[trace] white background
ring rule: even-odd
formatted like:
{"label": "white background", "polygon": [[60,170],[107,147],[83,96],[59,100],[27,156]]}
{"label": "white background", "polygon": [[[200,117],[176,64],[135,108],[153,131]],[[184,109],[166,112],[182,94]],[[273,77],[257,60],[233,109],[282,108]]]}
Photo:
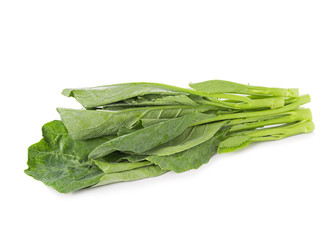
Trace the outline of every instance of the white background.
{"label": "white background", "polygon": [[[1,0],[0,5],[0,38],[1,120],[1,224],[0,239],[227,239],[293,239],[333,239],[333,167],[332,146],[333,14],[332,1],[207,1],[143,1],[69,1],[29,1]],[[248,84],[281,87],[298,87],[302,93],[309,93],[313,101],[308,105],[312,110],[316,129],[314,133],[301,135],[278,141],[255,144],[238,152],[216,156],[206,165],[199,169],[181,174],[169,173],[156,178],[127,183],[116,184],[70,194],[61,194],[24,174],[27,158],[27,147],[41,138],[41,126],[48,121],[59,118],[55,107],[80,107],[76,102],[61,95],[61,89],[69,87],[85,87],[132,81],[155,81],[184,87],[190,82],[197,82],[212,79],[223,79]]]}

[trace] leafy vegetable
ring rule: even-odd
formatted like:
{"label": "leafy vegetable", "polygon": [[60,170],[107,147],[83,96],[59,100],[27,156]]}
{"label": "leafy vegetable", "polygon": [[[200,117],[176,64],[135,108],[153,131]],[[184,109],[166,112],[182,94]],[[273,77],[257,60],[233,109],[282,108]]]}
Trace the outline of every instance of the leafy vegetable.
{"label": "leafy vegetable", "polygon": [[42,128],[43,140],[28,147],[28,168],[25,173],[62,193],[67,193],[81,189],[95,187],[118,182],[129,181],[158,176],[170,170],[179,173],[198,168],[207,162],[216,153],[232,152],[243,148],[253,142],[276,140],[302,133],[308,133],[315,130],[310,109],[299,108],[304,104],[310,102],[310,95],[299,96],[297,88],[276,88],[246,85],[220,80],[213,80],[190,84],[192,90],[158,83],[131,83],[108,85],[99,87],[76,89],[65,89],[62,94],[74,98],[86,108],[81,110],[61,108],[57,109],[62,120],[56,120],[45,124]]}
{"label": "leafy vegetable", "polygon": [[202,165],[208,162],[212,155],[216,152],[218,144],[218,138],[213,137],[210,140],[188,149],[171,155],[162,156],[154,155],[148,157],[147,160],[154,163],[160,167],[165,170],[171,170],[178,173],[190,170],[191,169],[197,169]]}
{"label": "leafy vegetable", "polygon": [[84,188],[102,185],[107,182],[112,183],[123,181],[130,181],[159,175],[167,172],[155,167],[142,169],[146,166],[153,164],[147,161],[138,163],[124,162],[117,163],[104,160],[95,161],[88,160],[88,154],[96,147],[109,139],[107,138],[98,138],[89,140],[77,141],[72,140],[62,122],[55,120],[44,125],[42,129],[44,139],[39,142],[30,146],[28,150],[28,164],[29,168],[25,170],[25,173],[53,188],[62,193],[66,193]]}
{"label": "leafy vegetable", "polygon": [[93,159],[97,159],[105,156],[117,150],[124,152],[128,152],[140,154],[167,142],[173,139],[184,131],[192,122],[194,114],[187,114],[185,116],[173,119],[153,125],[125,135],[120,136],[104,143],[97,147],[89,154],[89,158]]}
{"label": "leafy vegetable", "polygon": [[98,110],[79,110],[59,108],[57,109],[65,125],[73,139],[79,140],[93,138],[115,134],[123,127],[130,129],[136,125],[140,119],[170,119],[177,118],[190,113],[208,111],[212,109],[212,107],[200,107],[178,106],[162,106],[160,107],[152,107],[128,109],[116,111]]}
{"label": "leafy vegetable", "polygon": [[172,140],[153,149],[147,152],[151,155],[162,156],[171,155],[180,152],[198,145],[212,138],[222,127],[222,126],[226,124],[225,122],[215,122],[215,123],[199,125],[187,128],[184,132]]}
{"label": "leafy vegetable", "polygon": [[66,129],[61,121],[52,121],[52,122],[45,124],[42,129],[44,139],[28,148],[28,168],[25,173],[35,178],[54,188],[58,191],[63,193],[73,191],[93,185],[99,182],[99,180],[103,174],[103,171],[95,165],[88,158],[88,154],[96,147],[105,141],[106,139],[99,138],[86,141],[72,141]]}
{"label": "leafy vegetable", "polygon": [[86,108],[91,108],[101,106],[139,96],[142,96],[150,94],[170,95],[173,94],[173,95],[184,94],[184,93],[177,91],[177,89],[167,85],[162,84],[144,83],[127,83],[123,84],[118,84],[96,87],[91,88],[73,89],[67,89],[63,90],[62,94],[69,97],[73,97]]}

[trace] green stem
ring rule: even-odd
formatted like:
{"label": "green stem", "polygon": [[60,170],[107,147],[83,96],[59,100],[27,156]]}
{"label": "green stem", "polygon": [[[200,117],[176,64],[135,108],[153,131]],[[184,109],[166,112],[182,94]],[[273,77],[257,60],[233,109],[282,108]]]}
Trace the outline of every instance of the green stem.
{"label": "green stem", "polygon": [[304,96],[297,97],[295,102],[280,108],[267,110],[248,112],[240,113],[226,114],[222,114],[218,116],[212,118],[208,118],[197,122],[192,125],[198,125],[212,122],[225,120],[230,119],[245,118],[252,117],[256,117],[272,115],[282,113],[293,110],[306,103],[310,102],[310,96],[308,95],[302,95]]}
{"label": "green stem", "polygon": [[311,110],[309,109],[301,109],[293,111],[292,111],[277,115],[266,117],[241,119],[244,123],[240,123],[239,119],[232,120],[224,126],[231,126],[230,130],[229,128],[229,133],[232,132],[258,128],[271,125],[289,123],[305,120],[311,120],[312,118]]}
{"label": "green stem", "polygon": [[235,102],[222,101],[217,99],[211,98],[209,99],[213,102],[223,107],[238,109],[252,109],[267,108],[271,108],[271,109],[283,107],[285,103],[285,101],[283,97],[273,97],[275,98],[270,97],[272,98],[267,98],[255,99],[248,102],[239,102],[235,103]]}
{"label": "green stem", "polygon": [[206,97],[213,97],[226,99],[231,100],[247,102],[252,102],[250,101],[252,100],[245,96],[235,95],[233,94],[217,93],[212,94],[194,90],[190,89],[183,88],[169,85],[165,84],[157,83],[150,83],[148,84],[159,86],[166,88],[179,92],[183,92],[199,96]]}
{"label": "green stem", "polygon": [[280,126],[255,130],[246,131],[239,133],[241,134],[248,135],[251,137],[251,141],[261,141],[276,140],[284,138],[290,136],[302,133],[308,133],[313,131],[314,129],[314,125],[312,121],[310,120],[303,120],[298,122],[290,124],[287,123],[287,124]]}
{"label": "green stem", "polygon": [[259,95],[287,97],[299,97],[298,89],[294,88],[284,89],[286,88],[273,88],[257,86],[246,85],[223,80],[211,80],[203,82],[189,84],[192,88],[200,91],[212,94],[229,93],[243,94],[254,95]]}

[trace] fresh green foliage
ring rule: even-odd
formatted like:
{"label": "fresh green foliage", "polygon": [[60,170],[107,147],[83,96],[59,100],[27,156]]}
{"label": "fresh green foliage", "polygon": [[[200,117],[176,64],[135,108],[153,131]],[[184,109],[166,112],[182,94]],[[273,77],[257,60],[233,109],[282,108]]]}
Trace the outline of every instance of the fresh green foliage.
{"label": "fresh green foliage", "polygon": [[[199,105],[188,96],[186,95],[163,95],[149,94],[151,95],[140,96],[128,99],[111,104],[110,103],[110,107],[127,107],[148,106],[154,106],[173,105],[190,105],[194,106]],[[103,109],[107,109],[108,105],[106,105]]]}
{"label": "fresh green foliage", "polygon": [[99,137],[108,135],[117,134],[119,130],[123,127],[130,129],[136,125],[140,119],[174,119],[193,112],[204,112],[213,109],[211,106],[204,107],[182,106],[161,106],[159,107],[154,107],[134,108],[115,111],[101,110],[80,110],[59,108],[57,109],[61,118],[73,139],[79,140]]}
{"label": "fresh green foliage", "polygon": [[[137,97],[154,94],[165,95],[169,96],[172,95],[190,95],[208,97],[218,97],[227,99],[231,100],[246,101],[251,101],[246,97],[238,96],[221,93],[215,94],[209,94],[202,92],[178,87],[157,83],[153,83],[140,82],[136,83],[129,83],[109,85],[89,88],[73,89],[67,89],[63,90],[62,94],[69,97],[73,97],[86,108],[94,108],[103,106]],[[154,105],[153,103],[148,105]]]}
{"label": "fresh green foliage", "polygon": [[299,108],[304,104],[310,102],[310,95],[299,96],[297,88],[276,88],[247,85],[220,80],[213,80],[190,84],[191,89],[182,88],[159,83],[128,83],[78,89],[64,89],[63,95],[73,97],[86,108],[79,110],[74,109],[58,108],[61,119],[46,123],[42,128],[43,140],[28,147],[28,168],[25,173],[63,193],[124,181],[130,181],[162,175],[168,171],[173,171],[178,173],[198,168],[207,163],[215,153],[224,153],[239,150],[254,142],[276,140],[302,133],[308,133],[315,130],[310,109]]}
{"label": "fresh green foliage", "polygon": [[191,127],[187,128],[183,133],[179,135],[175,138],[170,141],[155,148],[147,152],[151,155],[162,156],[170,155],[187,150],[209,140],[209,139],[213,138],[215,134],[219,131],[226,122],[214,122],[216,123],[198,125]]}
{"label": "fresh green foliage", "polygon": [[101,106],[117,102],[135,97],[142,96],[150,94],[169,95],[180,95],[185,93],[176,90],[177,89],[167,85],[162,84],[146,83],[126,83],[124,84],[118,84],[103,86],[89,88],[75,89],[67,89],[63,90],[62,94],[69,97],[73,97],[86,108],[92,108]]}
{"label": "fresh green foliage", "polygon": [[212,155],[216,152],[218,144],[218,138],[212,137],[211,139],[198,145],[183,151],[174,154],[161,156],[155,155],[147,156],[147,160],[154,163],[160,167],[165,170],[171,170],[178,173],[198,168],[202,165],[208,162]]}
{"label": "fresh green foliage", "polygon": [[167,142],[173,139],[183,132],[192,123],[194,114],[187,114],[187,115],[156,124],[136,131],[131,133],[120,136],[104,143],[97,147],[89,154],[89,158],[93,159],[97,159],[105,156],[117,150],[119,151],[140,154],[144,153],[149,150]]}
{"label": "fresh green foliage", "polygon": [[[44,125],[42,129],[44,139],[39,142],[30,146],[28,150],[28,169],[24,172],[36,179],[41,181],[62,193],[66,193],[84,188],[97,186],[108,182],[113,183],[123,181],[130,181],[159,175],[166,172],[157,167],[151,168],[146,168],[153,163],[146,161],[134,163],[128,161],[116,162],[115,160],[110,162],[110,159],[102,159],[94,161],[88,159],[88,154],[96,147],[108,140],[108,138],[96,138],[89,140],[72,140],[62,122],[55,120]],[[118,176],[121,171],[122,177]],[[116,158],[120,156],[119,153]]]}
{"label": "fresh green foliage", "polygon": [[99,182],[99,180],[103,174],[103,171],[95,165],[88,158],[88,154],[96,147],[107,140],[101,138],[84,141],[73,141],[69,135],[66,129],[61,121],[52,121],[52,122],[45,124],[42,129],[43,135],[44,138],[39,142],[30,146],[28,150],[28,168],[25,173],[35,178],[54,188],[58,191],[63,193],[73,191],[93,185]]}

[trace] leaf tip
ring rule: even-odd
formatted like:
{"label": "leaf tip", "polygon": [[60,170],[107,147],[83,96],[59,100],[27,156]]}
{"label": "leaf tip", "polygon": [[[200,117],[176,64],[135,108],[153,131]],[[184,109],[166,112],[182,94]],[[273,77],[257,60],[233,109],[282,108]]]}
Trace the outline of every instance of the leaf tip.
{"label": "leaf tip", "polygon": [[67,97],[73,97],[74,96],[73,91],[73,89],[65,89],[62,91],[62,95],[66,96]]}

